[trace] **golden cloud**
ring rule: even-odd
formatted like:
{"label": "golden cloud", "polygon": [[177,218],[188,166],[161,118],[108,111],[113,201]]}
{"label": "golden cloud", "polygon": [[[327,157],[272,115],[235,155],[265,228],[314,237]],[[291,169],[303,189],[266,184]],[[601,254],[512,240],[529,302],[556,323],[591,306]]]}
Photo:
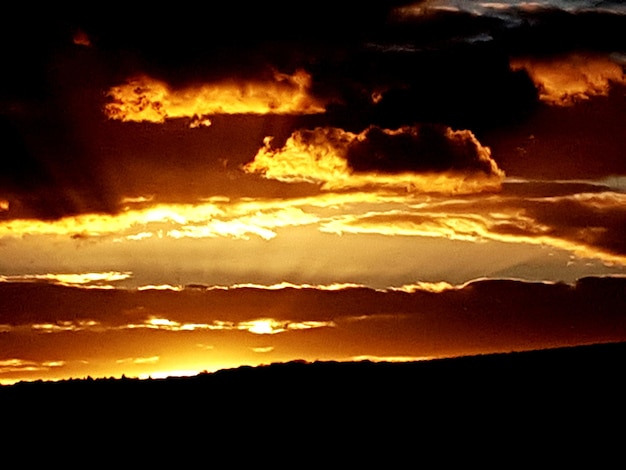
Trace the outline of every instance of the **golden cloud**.
{"label": "golden cloud", "polygon": [[504,175],[490,155],[490,150],[480,144],[473,134],[466,130],[456,131],[446,127],[414,126],[393,130],[371,127],[358,134],[335,128],[318,128],[311,130],[299,130],[293,133],[282,148],[276,149],[271,147],[272,138],[266,138],[263,146],[252,161],[244,166],[244,172],[262,174],[265,178],[288,182],[308,182],[318,184],[325,190],[338,190],[371,186],[400,189],[411,192],[433,192],[456,194],[498,190]]}
{"label": "golden cloud", "polygon": [[595,96],[604,96],[608,94],[611,83],[626,84],[626,76],[621,65],[615,62],[609,57],[601,55],[575,53],[570,55],[548,59],[532,58],[516,58],[511,61],[511,69],[516,70],[525,69],[528,73],[538,89],[540,99],[548,104],[566,106],[572,105],[577,102]]}
{"label": "golden cloud", "polygon": [[409,236],[432,237],[475,242],[491,240],[509,243],[523,243],[549,246],[569,251],[580,257],[600,259],[607,264],[626,265],[626,246],[623,241],[624,222],[626,215],[626,194],[606,192],[602,193],[586,193],[555,197],[535,198],[524,200],[503,196],[479,199],[449,200],[443,203],[419,204],[398,209],[381,211],[371,211],[360,214],[345,214],[325,220],[320,225],[320,231],[338,234],[348,233],[357,234],[362,233],[395,236]]}
{"label": "golden cloud", "polygon": [[285,320],[280,320],[269,318],[263,318],[236,322],[216,320],[210,323],[184,323],[159,317],[151,317],[143,322],[134,324],[125,325],[120,329],[146,329],[170,331],[224,330],[234,330],[247,331],[254,334],[263,335],[269,334],[270,335],[291,331],[336,326],[332,321],[306,321],[300,322]]}
{"label": "golden cloud", "polygon": [[[15,372],[27,372],[47,370],[51,368],[61,367],[65,365],[65,361],[45,361],[39,362],[14,358],[9,359],[0,360],[0,374]],[[0,383],[2,383],[1,379]]]}
{"label": "golden cloud", "polygon": [[159,204],[138,209],[127,209],[118,214],[87,214],[67,217],[52,221],[22,219],[0,222],[0,236],[45,235],[69,235],[76,238],[109,236],[115,235],[119,241],[126,240],[138,241],[156,236],[174,238],[188,237],[192,238],[223,237],[246,239],[252,234],[268,240],[276,235],[274,230],[281,227],[312,224],[318,221],[318,216],[294,206],[307,204],[307,200],[300,200],[290,205],[283,200],[233,201],[204,202],[197,204]]}
{"label": "golden cloud", "polygon": [[[269,240],[280,235],[288,236],[289,228],[306,227],[310,230],[334,234],[366,234],[442,238],[472,242],[491,241],[545,245],[569,251],[578,256],[598,259],[608,264],[626,265],[626,243],[623,238],[626,215],[626,194],[612,191],[576,193],[563,196],[527,197],[506,189],[497,194],[478,194],[455,197],[433,193],[421,194],[369,186],[361,191],[323,192],[315,196],[290,199],[215,199],[197,204],[162,204],[126,210],[116,215],[87,214],[53,221],[13,220],[0,223],[0,237],[69,236],[81,240],[86,237],[106,237],[114,243],[142,243],[147,239],[211,238],[220,237],[243,240],[253,237]],[[104,288],[117,281],[124,281],[132,275],[128,272],[104,272],[100,273],[0,275],[0,282],[45,282],[64,285]],[[177,286],[165,284],[143,286],[147,289],[179,290]],[[285,284],[276,284],[273,288],[290,287]],[[352,170],[346,166],[349,179]],[[240,287],[256,287],[252,284]]]}
{"label": "golden cloud", "polygon": [[116,363],[121,364],[153,364],[159,362],[160,358],[159,356],[152,356],[148,357],[132,357],[120,359],[116,360]]}
{"label": "golden cloud", "polygon": [[146,121],[160,123],[172,118],[193,118],[190,127],[210,126],[212,122],[205,116],[219,114],[310,114],[325,112],[325,104],[310,94],[311,76],[303,70],[298,70],[292,75],[275,72],[270,80],[244,81],[233,79],[176,89],[164,82],[147,76],[140,76],[129,80],[124,84],[111,88],[108,93],[111,100],[103,109],[108,118],[123,121]]}
{"label": "golden cloud", "polygon": [[80,320],[76,321],[68,320],[60,320],[54,323],[38,323],[32,324],[30,328],[35,332],[44,333],[60,333],[65,332],[88,331],[104,331],[104,328],[101,323],[93,320]]}
{"label": "golden cloud", "polygon": [[110,272],[86,273],[62,273],[58,274],[52,273],[41,274],[9,275],[0,275],[0,282],[46,282],[59,285],[70,286],[79,286],[87,288],[112,288],[109,283],[128,279],[132,274],[128,272],[124,272],[108,271]]}

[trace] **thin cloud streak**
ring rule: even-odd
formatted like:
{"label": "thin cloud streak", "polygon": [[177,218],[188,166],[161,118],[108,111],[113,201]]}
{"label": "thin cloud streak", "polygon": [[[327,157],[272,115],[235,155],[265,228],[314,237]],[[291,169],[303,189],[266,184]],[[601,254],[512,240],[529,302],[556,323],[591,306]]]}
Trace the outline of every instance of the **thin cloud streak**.
{"label": "thin cloud streak", "polygon": [[626,247],[623,242],[626,195],[612,192],[584,193],[555,197],[515,199],[502,195],[470,201],[446,201],[443,210],[432,211],[438,207],[419,206],[392,210],[343,215],[322,223],[320,230],[335,234],[352,233],[430,237],[443,237],[455,240],[480,242],[484,240],[545,245],[567,250],[578,256],[598,259],[610,264],[626,265]]}
{"label": "thin cloud streak", "polygon": [[117,272],[111,271],[100,273],[68,273],[52,274],[54,273],[38,274],[8,275],[0,275],[0,282],[48,282],[54,284],[65,286],[80,286],[85,288],[104,289],[113,287],[112,283],[125,280],[131,277],[133,273],[127,272]]}

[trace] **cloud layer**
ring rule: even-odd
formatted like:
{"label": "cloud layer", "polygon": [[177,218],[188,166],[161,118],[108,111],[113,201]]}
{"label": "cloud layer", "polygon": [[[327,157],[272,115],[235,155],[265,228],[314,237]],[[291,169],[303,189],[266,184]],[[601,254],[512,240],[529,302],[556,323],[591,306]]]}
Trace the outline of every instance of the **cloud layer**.
{"label": "cloud layer", "polygon": [[[416,358],[446,356],[479,352],[515,350],[626,338],[624,278],[588,278],[571,285],[559,283],[531,283],[509,280],[483,280],[442,289],[416,285],[410,289],[379,291],[357,287],[329,290],[293,287],[280,288],[188,289],[180,291],[145,291],[99,290],[29,283],[0,283],[0,294],[7,300],[0,308],[0,323],[5,347],[0,356],[0,380],[37,375],[64,377],[69,373],[98,368],[121,375],[122,371],[159,371],[172,356],[183,370],[201,365],[210,370],[223,354],[242,357],[249,363],[258,363],[260,354],[268,360],[374,357]],[[99,347],[104,341],[113,344],[104,357],[83,353]],[[337,346],[331,353],[327,347],[329,341]],[[80,370],[78,358],[84,360]]]}

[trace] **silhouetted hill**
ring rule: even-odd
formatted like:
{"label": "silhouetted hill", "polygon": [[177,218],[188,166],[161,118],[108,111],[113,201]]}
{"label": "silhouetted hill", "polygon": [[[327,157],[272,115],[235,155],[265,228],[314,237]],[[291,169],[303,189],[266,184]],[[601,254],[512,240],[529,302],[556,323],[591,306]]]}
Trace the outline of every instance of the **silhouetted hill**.
{"label": "silhouetted hill", "polygon": [[130,379],[73,380],[57,382],[32,382],[0,387],[0,401],[7,412],[2,427],[13,435],[44,440],[60,435],[70,441],[109,439],[109,450],[117,451],[137,440],[155,440],[163,445],[248,445],[313,446],[316,456],[329,455],[334,447],[341,455],[362,460],[393,448],[392,455],[405,457],[413,452],[430,451],[430,443],[473,446],[474,452],[485,453],[494,446],[512,452],[535,453],[541,449],[562,452],[589,448],[600,436],[606,453],[624,437],[626,343],[618,343],[406,363],[338,362],[296,362],[224,370],[194,377],[144,380]]}

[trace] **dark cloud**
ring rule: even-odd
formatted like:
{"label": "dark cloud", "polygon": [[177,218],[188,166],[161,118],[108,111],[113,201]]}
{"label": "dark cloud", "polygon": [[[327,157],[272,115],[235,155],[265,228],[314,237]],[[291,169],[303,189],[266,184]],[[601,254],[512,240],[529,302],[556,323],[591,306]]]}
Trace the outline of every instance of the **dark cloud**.
{"label": "dark cloud", "polygon": [[553,200],[526,202],[528,214],[532,216],[538,224],[551,227],[550,235],[587,245],[622,257],[626,255],[626,209],[624,202],[623,194],[603,193],[595,195],[587,195],[583,194],[577,197],[565,198],[557,198]]}
{"label": "dark cloud", "polygon": [[[566,2],[484,2],[475,1],[436,0],[420,2],[395,9],[391,17],[399,26],[398,30],[406,37],[419,38],[421,44],[430,47],[444,47],[461,42],[472,44],[484,42],[496,42],[511,52],[523,51],[541,54],[567,51],[573,48],[612,50],[616,47],[623,48],[626,43],[620,31],[624,26],[626,10],[621,2],[596,2],[588,1]],[[583,30],[589,34],[579,34]]]}
{"label": "dark cloud", "polygon": [[85,136],[75,136],[70,134],[71,127],[62,122],[46,119],[36,120],[35,126],[16,124],[5,116],[0,116],[0,133],[4,147],[0,156],[0,197],[8,201],[9,209],[3,216],[8,217],[33,217],[47,219],[53,219],[69,215],[87,212],[114,212],[117,208],[117,203],[102,180],[91,155],[81,141]]}
{"label": "dark cloud", "polygon": [[483,144],[489,146],[495,159],[508,176],[547,180],[552,179],[580,179],[599,178],[626,173],[626,161],[623,157],[623,149],[626,144],[626,136],[622,129],[625,105],[624,94],[626,88],[622,85],[613,85],[607,96],[592,98],[582,103],[565,107],[545,105],[537,107],[535,113],[514,127],[494,128],[481,132],[478,136]]}
{"label": "dark cloud", "polygon": [[455,132],[446,126],[422,125],[409,128],[402,128],[395,132],[390,132],[377,127],[370,127],[361,134],[361,138],[355,140],[348,146],[346,158],[350,166],[357,172],[366,172],[375,171],[387,173],[414,172],[443,172],[448,171],[471,172],[481,172],[490,176],[497,173],[497,168],[485,153],[485,148],[468,132]]}
{"label": "dark cloud", "polygon": [[497,190],[504,175],[491,157],[489,149],[481,145],[472,133],[466,130],[457,131],[445,126],[406,126],[395,130],[370,127],[357,134],[333,127],[320,127],[310,130],[301,129],[293,133],[282,148],[272,148],[270,138],[251,161],[242,168],[248,173],[258,173],[269,179],[290,182],[307,182],[318,184],[325,190],[333,190],[363,187],[398,188],[404,191],[453,193],[466,193]]}

